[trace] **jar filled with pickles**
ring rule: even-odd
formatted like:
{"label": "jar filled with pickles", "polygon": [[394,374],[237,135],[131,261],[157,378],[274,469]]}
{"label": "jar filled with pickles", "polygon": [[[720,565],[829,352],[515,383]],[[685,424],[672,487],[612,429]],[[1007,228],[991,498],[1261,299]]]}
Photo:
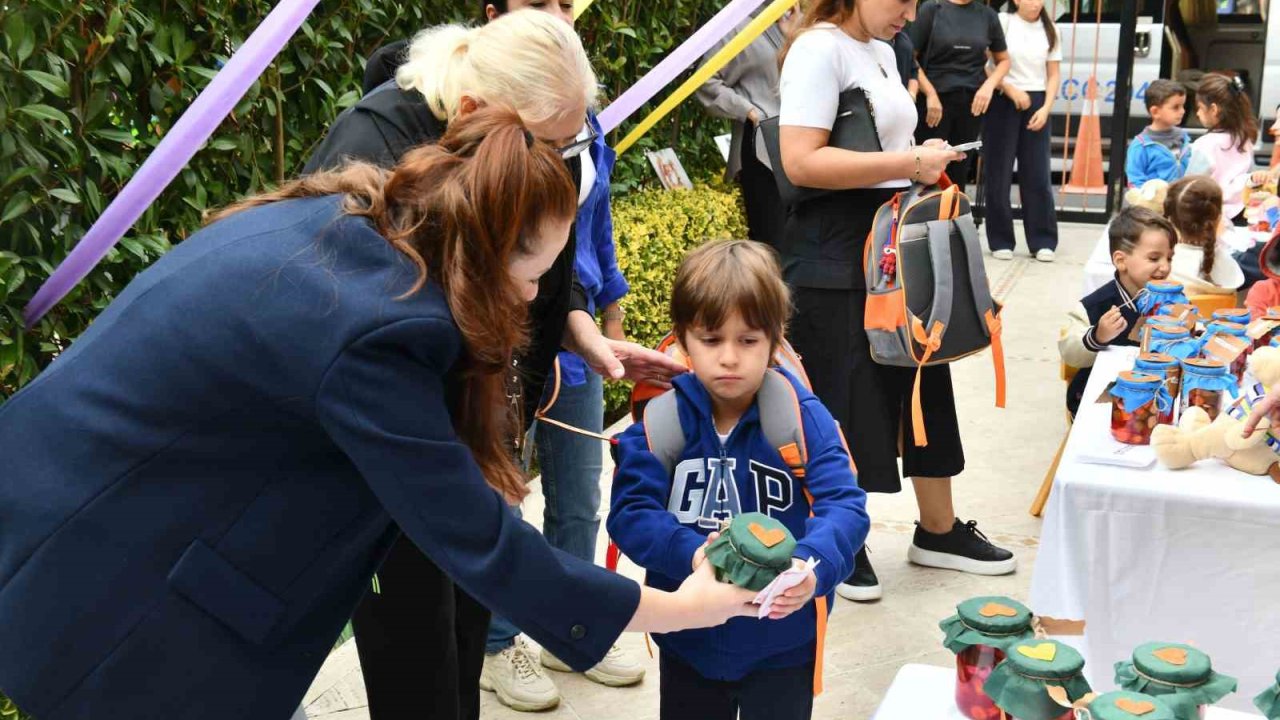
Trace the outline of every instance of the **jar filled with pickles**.
{"label": "jar filled with pickles", "polygon": [[1155,642],[1141,645],[1133,653],[1131,660],[1115,663],[1115,683],[1124,690],[1143,693],[1157,697],[1172,709],[1175,720],[1204,720],[1208,708],[1237,689],[1236,678],[1213,671],[1211,660],[1205,652],[1189,645],[1174,643]]}
{"label": "jar filled with pickles", "polygon": [[1226,365],[1220,361],[1203,358],[1193,358],[1182,361],[1183,372],[1180,393],[1180,402],[1184,412],[1191,407],[1200,407],[1207,413],[1211,421],[1216,419],[1221,409],[1224,397],[1228,394],[1233,398],[1238,397],[1239,393],[1238,384],[1229,373]]}
{"label": "jar filled with pickles", "polygon": [[1280,720],[1280,672],[1278,672],[1274,683],[1254,698],[1253,703],[1256,708],[1260,711],[1267,720]]}
{"label": "jar filled with pickles", "polygon": [[1175,325],[1153,324],[1147,326],[1147,348],[1148,352],[1163,354],[1182,360],[1193,357],[1199,353],[1199,344],[1186,327]]}
{"label": "jar filled with pickles", "polygon": [[1000,712],[985,690],[985,683],[993,671],[1006,658],[1006,650],[1009,645],[1034,639],[1032,612],[1021,603],[1006,597],[994,596],[981,596],[964,601],[956,607],[956,614],[941,622],[940,627],[944,632],[944,646],[956,654],[956,675],[955,698],[957,709],[971,720],[998,720]]}
{"label": "jar filled with pickles", "polygon": [[1247,326],[1251,319],[1251,314],[1249,308],[1232,308],[1217,310],[1212,313],[1211,321],[1224,321],[1236,323]]}
{"label": "jar filled with pickles", "polygon": [[[1181,365],[1178,359],[1170,355],[1149,352],[1141,354],[1135,361],[1134,372],[1161,377],[1170,399],[1178,396],[1181,378]],[[1165,424],[1171,424],[1173,420],[1174,409],[1171,401],[1168,410],[1161,412],[1159,422]]]}
{"label": "jar filled with pickles", "polygon": [[1110,391],[1112,401],[1111,430],[1112,436],[1119,442],[1132,445],[1150,445],[1152,431],[1159,422],[1160,415],[1172,412],[1172,400],[1165,386],[1163,378],[1134,371],[1122,371]]}
{"label": "jar filled with pickles", "polygon": [[1159,314],[1163,307],[1169,305],[1185,305],[1189,303],[1182,284],[1166,280],[1154,280],[1147,283],[1136,299],[1135,303],[1140,314],[1145,317],[1152,317]]}
{"label": "jar filled with pickles", "polygon": [[1251,341],[1247,334],[1246,325],[1223,320],[1217,320],[1209,323],[1206,327],[1205,334],[1202,342],[1205,354],[1208,355],[1209,345],[1217,335],[1238,339],[1243,348],[1230,362],[1228,366],[1228,371],[1235,379],[1238,384],[1242,381],[1246,370]]}
{"label": "jar filled with pickles", "polygon": [[1068,645],[1052,640],[1038,639],[1009,646],[1007,659],[992,672],[986,684],[987,692],[998,708],[1014,720],[1073,720],[1074,712],[1071,706],[1092,691],[1083,673],[1085,663],[1081,655]]}
{"label": "jar filled with pickles", "polygon": [[1092,720],[1178,720],[1171,708],[1160,698],[1148,694],[1125,691],[1116,691],[1097,696],[1089,700],[1087,707],[1088,714],[1079,715]]}

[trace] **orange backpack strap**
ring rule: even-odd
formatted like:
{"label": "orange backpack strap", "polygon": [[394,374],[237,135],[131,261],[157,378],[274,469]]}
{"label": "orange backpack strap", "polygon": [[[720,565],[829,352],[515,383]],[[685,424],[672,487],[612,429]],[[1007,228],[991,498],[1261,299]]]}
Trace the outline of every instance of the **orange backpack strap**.
{"label": "orange backpack strap", "polygon": [[914,340],[924,348],[923,354],[919,360],[913,386],[912,397],[912,423],[915,446],[926,447],[928,442],[924,422],[921,398],[921,386],[922,372],[934,353],[941,347],[942,336],[945,330],[945,325],[940,321],[935,321],[929,333],[925,333],[923,322],[918,318],[912,317],[911,329]]}
{"label": "orange backpack strap", "polygon": [[996,406],[1004,409],[1006,398],[1006,377],[1004,355],[1002,345],[1002,321],[995,313],[993,309],[988,309],[983,316],[990,334],[992,355],[995,376],[996,398]]}

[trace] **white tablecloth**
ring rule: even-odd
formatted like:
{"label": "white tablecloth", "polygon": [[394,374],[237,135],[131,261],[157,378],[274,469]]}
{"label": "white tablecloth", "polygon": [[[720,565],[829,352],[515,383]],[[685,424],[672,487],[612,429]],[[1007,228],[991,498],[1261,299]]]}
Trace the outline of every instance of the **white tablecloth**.
{"label": "white tablecloth", "polygon": [[[954,701],[955,669],[917,664],[907,664],[900,669],[872,720],[967,720],[965,716],[956,709]],[[1206,715],[1206,720],[1254,720],[1262,716],[1212,707]]]}
{"label": "white tablecloth", "polygon": [[[1071,432],[1044,516],[1040,547],[1032,578],[1031,597],[1033,611],[1049,617],[1086,620],[1086,654],[1091,660],[1089,679],[1101,687],[1111,687],[1110,664],[1129,656],[1133,648],[1146,641],[1190,642],[1210,653],[1216,668],[1240,679],[1240,693],[1221,703],[1228,708],[1250,709],[1250,699],[1273,681],[1280,664],[1280,487],[1267,478],[1242,474],[1215,460],[1202,461],[1184,471],[1171,471],[1158,464],[1144,471],[1079,462],[1080,449],[1109,423],[1109,405],[1084,402]],[[1096,398],[1119,371],[1131,366],[1132,350],[1100,352],[1084,400]]]}
{"label": "white tablecloth", "polygon": [[[1086,296],[1111,280],[1114,275],[1115,269],[1111,260],[1109,245],[1108,228],[1104,226],[1101,231],[1099,239],[1086,262],[1081,297]],[[1265,242],[1270,236],[1266,233],[1253,232],[1235,226],[1225,241],[1233,252],[1245,249],[1257,242]]]}

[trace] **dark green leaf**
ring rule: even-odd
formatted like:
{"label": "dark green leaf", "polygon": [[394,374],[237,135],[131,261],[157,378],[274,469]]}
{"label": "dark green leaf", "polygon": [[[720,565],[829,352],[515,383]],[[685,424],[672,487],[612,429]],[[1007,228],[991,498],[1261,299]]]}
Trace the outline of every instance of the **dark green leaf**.
{"label": "dark green leaf", "polygon": [[71,204],[80,204],[80,197],[72,190],[67,188],[57,188],[49,192],[50,195]]}
{"label": "dark green leaf", "polygon": [[15,194],[5,205],[2,213],[0,213],[0,224],[3,224],[21,215],[31,208],[30,194],[24,191]]}
{"label": "dark green leaf", "polygon": [[62,98],[67,98],[70,93],[70,85],[63,79],[50,73],[37,70],[28,69],[23,71],[26,76],[56,96]]}
{"label": "dark green leaf", "polygon": [[42,104],[32,104],[17,108],[19,112],[41,120],[46,120],[58,122],[68,129],[71,129],[71,122],[67,115],[58,109]]}

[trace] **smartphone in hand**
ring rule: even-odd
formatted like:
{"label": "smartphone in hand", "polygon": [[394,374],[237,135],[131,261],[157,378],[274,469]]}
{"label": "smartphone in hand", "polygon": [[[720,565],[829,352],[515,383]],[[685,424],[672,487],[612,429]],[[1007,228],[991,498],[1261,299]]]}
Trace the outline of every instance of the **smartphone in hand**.
{"label": "smartphone in hand", "polygon": [[977,140],[959,145],[949,146],[949,149],[958,152],[967,152],[981,149],[983,145],[983,140]]}

